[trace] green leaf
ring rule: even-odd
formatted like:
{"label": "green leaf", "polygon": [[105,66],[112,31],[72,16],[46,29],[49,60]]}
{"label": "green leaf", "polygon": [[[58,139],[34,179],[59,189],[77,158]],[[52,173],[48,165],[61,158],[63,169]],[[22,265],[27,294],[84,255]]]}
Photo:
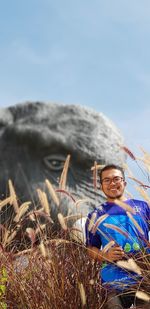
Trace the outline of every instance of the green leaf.
{"label": "green leaf", "polygon": [[1,294],[5,294],[6,288],[6,286],[1,284],[0,287],[0,291],[3,293]]}
{"label": "green leaf", "polygon": [[7,309],[7,304],[3,302],[0,302],[0,308],[5,309]]}
{"label": "green leaf", "polygon": [[3,266],[2,271],[2,276],[6,278],[7,278],[7,272],[5,268]]}

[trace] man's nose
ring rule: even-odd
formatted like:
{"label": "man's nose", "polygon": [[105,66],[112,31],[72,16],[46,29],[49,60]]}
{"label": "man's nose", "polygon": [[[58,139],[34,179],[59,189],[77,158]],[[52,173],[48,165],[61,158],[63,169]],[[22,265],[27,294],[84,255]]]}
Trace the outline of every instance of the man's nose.
{"label": "man's nose", "polygon": [[115,179],[113,177],[111,180],[110,178],[110,183],[108,184],[113,184],[111,183],[116,184]]}

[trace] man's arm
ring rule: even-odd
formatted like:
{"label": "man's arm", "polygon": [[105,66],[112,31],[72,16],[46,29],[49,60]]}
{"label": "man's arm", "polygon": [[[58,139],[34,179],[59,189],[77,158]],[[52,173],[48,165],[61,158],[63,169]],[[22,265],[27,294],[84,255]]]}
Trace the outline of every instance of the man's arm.
{"label": "man's arm", "polygon": [[[93,212],[89,214],[85,224],[86,240],[87,251],[89,256],[96,261],[102,262],[103,261],[107,261],[111,262],[119,260],[123,259],[122,258],[125,254],[122,248],[116,245],[110,248],[109,250],[105,251],[100,249],[102,244],[101,241],[100,235],[96,233],[93,234],[91,230],[90,228],[89,230],[89,224],[91,221],[92,216],[94,212]],[[98,215],[96,212],[97,216],[94,221],[93,224],[96,222]]]}

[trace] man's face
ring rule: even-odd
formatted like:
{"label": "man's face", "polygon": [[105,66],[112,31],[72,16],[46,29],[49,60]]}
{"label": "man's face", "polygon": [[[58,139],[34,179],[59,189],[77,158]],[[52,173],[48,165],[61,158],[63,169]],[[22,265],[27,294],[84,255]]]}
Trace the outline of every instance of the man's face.
{"label": "man's face", "polygon": [[121,198],[123,195],[126,184],[126,183],[123,178],[123,176],[120,170],[114,169],[109,169],[111,170],[107,170],[102,173],[102,179],[101,188],[104,193],[106,196],[108,200],[113,200],[117,198]]}

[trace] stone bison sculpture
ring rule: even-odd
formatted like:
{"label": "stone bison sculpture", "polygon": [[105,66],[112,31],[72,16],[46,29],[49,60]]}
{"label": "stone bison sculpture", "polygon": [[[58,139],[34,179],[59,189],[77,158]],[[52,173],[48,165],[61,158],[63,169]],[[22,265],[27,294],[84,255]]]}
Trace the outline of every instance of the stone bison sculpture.
{"label": "stone bison sculpture", "polygon": [[[22,203],[28,201],[32,202],[28,210],[40,207],[39,198],[37,194],[37,188],[46,193],[46,189],[45,179],[48,179],[55,188],[58,188],[59,180],[67,155],[71,156],[67,178],[67,185],[66,190],[76,200],[85,198],[89,200],[80,205],[78,211],[71,199],[66,195],[61,193],[61,213],[65,215],[80,212],[85,215],[93,207],[99,203],[104,199],[102,193],[95,191],[92,180],[93,176],[91,168],[96,160],[98,164],[114,163],[121,164],[124,159],[124,154],[119,146],[123,144],[123,139],[120,133],[113,123],[105,116],[90,109],[76,105],[66,105],[53,103],[31,102],[27,102],[6,108],[0,109],[0,199],[2,200],[9,196],[8,180],[11,179],[19,202]],[[0,217],[2,226],[11,221],[13,214],[11,211],[12,207],[5,205],[1,210]],[[58,208],[48,195],[48,199],[51,206],[51,215],[53,222],[57,218]]]}

